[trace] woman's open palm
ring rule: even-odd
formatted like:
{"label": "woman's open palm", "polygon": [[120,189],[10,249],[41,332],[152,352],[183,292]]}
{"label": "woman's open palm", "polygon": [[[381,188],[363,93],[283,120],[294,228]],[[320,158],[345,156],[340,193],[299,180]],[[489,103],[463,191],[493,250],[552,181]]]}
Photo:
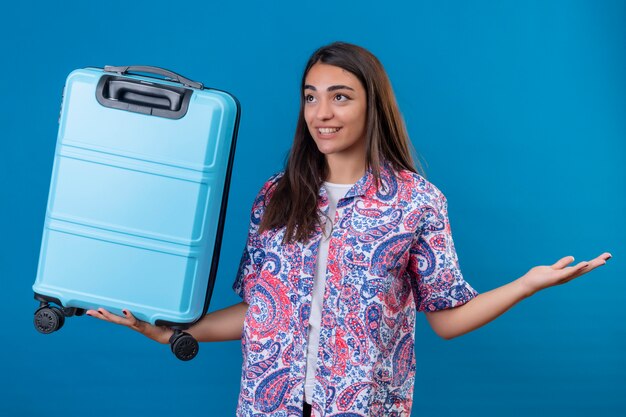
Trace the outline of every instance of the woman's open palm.
{"label": "woman's open palm", "polygon": [[562,258],[554,264],[550,266],[537,266],[532,268],[523,276],[520,279],[523,284],[529,291],[529,296],[543,289],[553,286],[564,284],[589,272],[596,268],[605,264],[607,260],[612,257],[610,253],[606,252],[590,261],[583,261],[573,266],[567,266],[574,261],[574,256],[567,256]]}
{"label": "woman's open palm", "polygon": [[102,320],[125,326],[142,334],[160,343],[168,343],[172,330],[164,326],[156,326],[140,320],[135,317],[129,310],[123,310],[124,317],[116,315],[102,308],[98,308],[97,310],[89,310],[85,313],[89,316]]}

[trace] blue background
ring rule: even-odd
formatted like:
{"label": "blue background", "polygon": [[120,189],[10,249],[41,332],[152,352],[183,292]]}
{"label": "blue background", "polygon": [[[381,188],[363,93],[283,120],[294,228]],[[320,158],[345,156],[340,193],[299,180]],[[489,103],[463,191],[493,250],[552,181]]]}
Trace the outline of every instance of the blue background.
{"label": "blue background", "polygon": [[162,66],[237,95],[243,110],[219,272],[211,310],[239,301],[230,288],[244,243],[251,201],[266,177],[280,170],[292,138],[299,103],[298,82],[307,57],[319,46],[338,39],[360,44],[375,53],[386,67],[427,177],[446,194],[455,243],[465,278],[481,293],[507,283],[539,264],[548,265],[569,254],[583,261],[609,250],[614,256],[605,266],[565,286],[548,289],[524,301],[496,321],[468,335],[447,342],[436,337],[420,314],[417,331],[418,369],[413,416],[626,416],[626,281],[624,277],[626,193],[626,3],[622,1],[556,1],[276,2],[109,2],[8,2],[0,13],[2,150],[0,157],[2,250],[0,256],[1,315],[5,323],[0,350],[0,416],[72,415],[109,416],[234,415],[241,367],[240,342],[203,344],[198,358],[186,364],[176,360],[167,348],[126,329],[86,317],[68,319],[62,331],[45,337],[33,330],[32,315],[36,307],[31,288],[36,272],[56,137],[58,111],[65,77],[75,67],[139,64]]}

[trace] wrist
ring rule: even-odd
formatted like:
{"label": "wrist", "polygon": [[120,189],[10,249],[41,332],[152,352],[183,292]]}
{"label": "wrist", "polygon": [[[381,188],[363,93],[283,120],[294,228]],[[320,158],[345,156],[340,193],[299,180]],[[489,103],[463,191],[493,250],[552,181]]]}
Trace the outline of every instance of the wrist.
{"label": "wrist", "polygon": [[162,344],[169,344],[169,340],[172,334],[173,334],[173,330],[165,326],[157,326],[151,325],[145,322],[141,322],[141,326],[138,326],[137,331],[143,335]]}
{"label": "wrist", "polygon": [[162,326],[157,328],[161,331],[160,332],[159,337],[156,339],[159,343],[164,344],[169,344],[171,338],[174,333],[174,330],[170,328],[163,326]]}
{"label": "wrist", "polygon": [[525,280],[523,276],[514,281],[516,283],[522,298],[528,298],[535,294],[538,290],[534,288]]}

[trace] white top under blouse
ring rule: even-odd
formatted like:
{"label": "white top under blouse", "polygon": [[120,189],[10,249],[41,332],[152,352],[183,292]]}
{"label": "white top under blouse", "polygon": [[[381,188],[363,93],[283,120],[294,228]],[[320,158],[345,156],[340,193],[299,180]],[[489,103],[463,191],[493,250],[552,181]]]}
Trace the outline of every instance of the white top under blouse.
{"label": "white top under blouse", "polygon": [[340,199],[344,197],[349,190],[355,184],[337,184],[326,182],[323,185],[327,192],[329,202],[328,219],[325,219],[325,228],[324,235],[320,243],[318,255],[312,295],[307,348],[307,363],[305,381],[305,401],[311,404],[315,383],[315,375],[317,368],[317,362],[319,343],[319,337],[321,321],[321,314],[324,296],[329,243],[335,216],[337,204]]}

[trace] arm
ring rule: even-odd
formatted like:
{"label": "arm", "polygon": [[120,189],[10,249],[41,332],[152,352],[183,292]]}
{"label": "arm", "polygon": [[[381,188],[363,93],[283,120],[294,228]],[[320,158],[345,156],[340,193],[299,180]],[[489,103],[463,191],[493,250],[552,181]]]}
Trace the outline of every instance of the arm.
{"label": "arm", "polygon": [[[243,327],[244,318],[248,308],[248,304],[242,302],[211,313],[206,315],[186,331],[192,335],[198,342],[209,342],[233,340],[237,340],[241,338]],[[143,321],[136,319],[128,310],[124,310],[124,318],[111,313],[101,307],[99,310],[88,310],[85,314],[103,320],[126,326],[142,334],[147,337],[160,343],[167,344],[173,332],[173,330],[164,326],[155,326]]]}
{"label": "arm", "polygon": [[190,328],[186,332],[191,334],[198,342],[210,342],[234,340],[238,340],[242,337],[244,318],[249,306],[244,302],[239,303],[217,311],[207,314],[203,318]]}
{"label": "arm", "polygon": [[581,262],[575,266],[567,267],[575,259],[570,256],[563,258],[551,266],[536,266],[523,276],[514,281],[490,291],[477,296],[465,304],[454,308],[426,313],[427,319],[434,331],[440,336],[446,339],[450,339],[472,331],[490,322],[508,310],[514,305],[523,299],[528,297],[543,289],[568,282],[604,264],[611,257],[610,253],[605,253],[588,262]]}

